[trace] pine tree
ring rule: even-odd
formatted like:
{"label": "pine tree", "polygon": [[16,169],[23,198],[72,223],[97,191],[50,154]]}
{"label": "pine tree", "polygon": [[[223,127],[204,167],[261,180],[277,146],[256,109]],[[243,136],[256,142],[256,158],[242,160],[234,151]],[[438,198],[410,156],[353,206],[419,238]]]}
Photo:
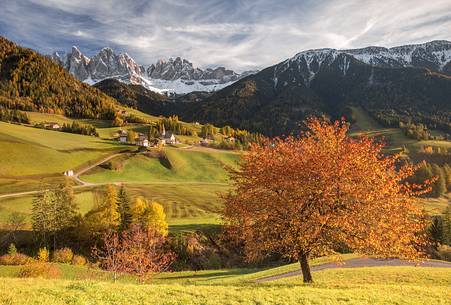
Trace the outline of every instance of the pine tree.
{"label": "pine tree", "polygon": [[121,219],[120,226],[120,230],[127,230],[129,227],[132,221],[132,211],[130,205],[130,200],[126,191],[125,187],[122,185],[118,193],[118,203],[119,211]]}

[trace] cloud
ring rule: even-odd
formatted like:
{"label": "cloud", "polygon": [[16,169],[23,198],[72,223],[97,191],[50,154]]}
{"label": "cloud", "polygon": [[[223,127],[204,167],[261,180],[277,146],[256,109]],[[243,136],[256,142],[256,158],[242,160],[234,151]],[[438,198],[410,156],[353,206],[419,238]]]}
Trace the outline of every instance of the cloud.
{"label": "cloud", "polygon": [[371,45],[392,46],[410,43],[417,43],[435,39],[451,39],[451,2],[447,0],[424,1],[420,0],[393,0],[379,1],[343,0],[339,1],[291,0],[274,1],[270,0],[153,0],[3,0],[0,12],[0,34],[26,46],[34,48],[44,53],[49,53],[55,50],[66,50],[75,44],[88,55],[92,55],[105,45],[120,51],[125,51],[142,64],[150,64],[161,58],[181,55],[201,67],[221,65],[238,70],[261,68],[277,63],[305,49],[329,47],[334,48],[351,48]]}

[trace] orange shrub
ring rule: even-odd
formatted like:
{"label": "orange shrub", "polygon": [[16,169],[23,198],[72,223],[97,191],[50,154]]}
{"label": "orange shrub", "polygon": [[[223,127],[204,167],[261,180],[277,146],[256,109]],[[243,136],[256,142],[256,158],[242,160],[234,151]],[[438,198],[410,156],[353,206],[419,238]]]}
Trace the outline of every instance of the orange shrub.
{"label": "orange shrub", "polygon": [[45,278],[57,278],[60,276],[61,272],[58,266],[54,264],[50,263],[42,262],[33,262],[35,263],[28,264],[22,267],[19,272],[18,275],[19,277],[24,278],[40,277]]}
{"label": "orange shrub", "polygon": [[64,263],[71,263],[74,256],[74,255],[71,249],[69,248],[61,248],[63,249],[58,249],[53,252],[53,262]]}
{"label": "orange shrub", "polygon": [[79,255],[74,255],[72,259],[72,264],[75,265],[80,265],[78,266],[84,265],[88,262],[86,260],[83,256]]}
{"label": "orange shrub", "polygon": [[14,254],[6,254],[2,256],[0,256],[0,265],[24,265],[32,262],[33,260],[32,258],[24,254],[20,253],[16,253]]}

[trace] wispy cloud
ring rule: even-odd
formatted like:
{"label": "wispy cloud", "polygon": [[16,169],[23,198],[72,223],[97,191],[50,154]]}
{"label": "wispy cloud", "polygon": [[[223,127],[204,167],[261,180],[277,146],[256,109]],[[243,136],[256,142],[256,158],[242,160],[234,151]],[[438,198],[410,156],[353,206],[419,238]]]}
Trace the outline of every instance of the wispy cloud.
{"label": "wispy cloud", "polygon": [[291,0],[280,1],[264,0],[188,0],[184,1],[170,0],[19,0],[3,0],[0,12],[0,34],[26,46],[32,47],[44,53],[67,49],[74,45],[79,45],[81,50],[91,55],[103,46],[109,46],[128,53],[144,64],[152,63],[159,58],[173,56],[183,56],[202,67],[222,65],[239,70],[260,68],[276,63],[305,49],[326,47],[339,48],[350,48],[371,45],[392,46],[409,43],[416,43],[434,39],[451,39],[451,2],[447,0],[393,0],[379,1],[343,0],[339,1]]}

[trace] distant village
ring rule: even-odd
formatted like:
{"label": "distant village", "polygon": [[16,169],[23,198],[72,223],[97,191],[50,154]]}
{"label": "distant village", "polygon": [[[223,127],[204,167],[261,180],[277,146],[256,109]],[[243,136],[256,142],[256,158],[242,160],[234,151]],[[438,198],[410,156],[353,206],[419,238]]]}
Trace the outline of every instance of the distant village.
{"label": "distant village", "polygon": [[[163,129],[159,137],[150,138],[147,134],[141,133],[137,133],[133,131],[121,130],[117,133],[115,139],[121,143],[134,145],[142,147],[159,147],[167,145],[179,144],[181,143],[177,138],[174,133],[170,131],[166,131],[163,126]],[[206,138],[202,138],[199,144],[204,145],[209,145],[210,140]]]}

